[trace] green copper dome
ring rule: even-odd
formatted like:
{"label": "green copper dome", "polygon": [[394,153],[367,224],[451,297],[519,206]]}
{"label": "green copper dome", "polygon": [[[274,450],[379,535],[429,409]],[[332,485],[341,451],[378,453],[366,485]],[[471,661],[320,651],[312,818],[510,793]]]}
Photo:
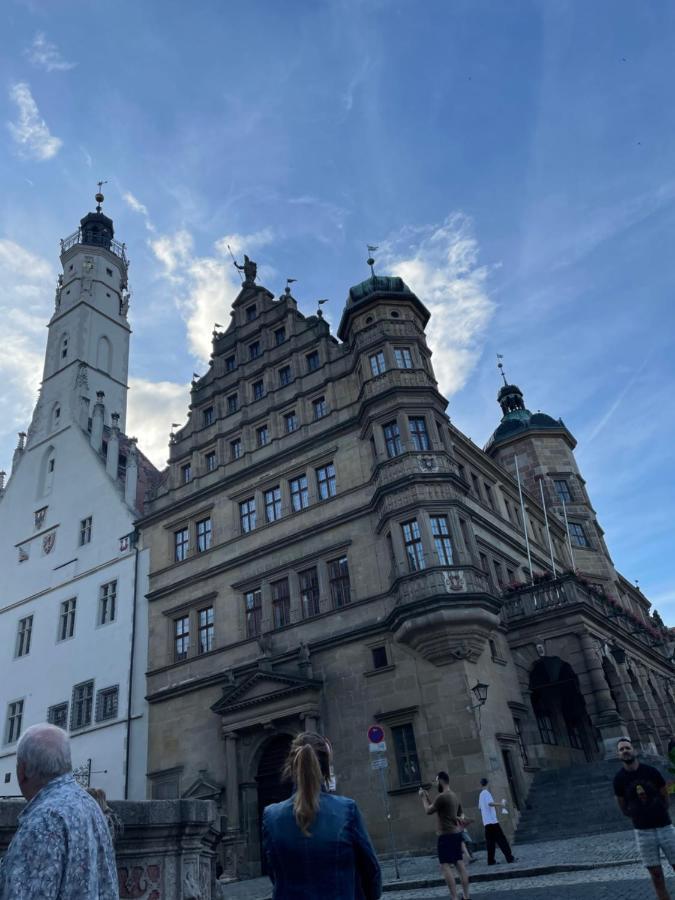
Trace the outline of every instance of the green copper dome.
{"label": "green copper dome", "polygon": [[350,288],[349,293],[349,303],[356,303],[362,300],[368,296],[377,293],[411,293],[410,289],[400,277],[394,276],[374,276]]}
{"label": "green copper dome", "polygon": [[486,444],[484,450],[488,452],[501,442],[512,439],[530,431],[553,430],[567,429],[562,420],[554,418],[542,412],[533,413],[525,407],[522,392],[517,385],[505,384],[499,391],[497,399],[504,414],[501,422]]}

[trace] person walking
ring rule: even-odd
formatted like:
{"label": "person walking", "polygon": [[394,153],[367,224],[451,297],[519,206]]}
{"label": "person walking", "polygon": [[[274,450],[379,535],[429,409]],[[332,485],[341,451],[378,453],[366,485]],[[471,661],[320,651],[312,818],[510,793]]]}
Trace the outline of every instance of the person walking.
{"label": "person walking", "polygon": [[495,854],[495,845],[499,846],[508,863],[512,863],[516,860],[512,853],[510,845],[498,821],[497,808],[502,805],[495,803],[492,795],[488,788],[489,780],[483,777],[480,782],[482,789],[479,796],[479,806],[484,828],[487,853],[487,865],[496,865]]}
{"label": "person walking", "polygon": [[617,752],[623,766],[614,779],[614,793],[622,813],[631,819],[634,827],[637,847],[640,857],[650,876],[658,900],[670,900],[670,895],[666,887],[660,856],[660,850],[675,869],[675,829],[672,824],[669,812],[669,799],[665,780],[656,768],[639,762],[637,753],[630,738],[624,737],[617,742]]}
{"label": "person walking", "polygon": [[83,790],[73,777],[69,739],[63,729],[44,723],[31,726],[22,735],[17,746],[16,765],[18,784],[27,804],[19,816],[17,830],[0,865],[0,900],[82,900],[89,897],[98,900],[119,900],[118,881],[113,847],[106,819],[96,801]]}
{"label": "person walking", "polygon": [[429,815],[436,814],[438,818],[437,827],[437,851],[440,868],[449,890],[452,900],[457,900],[457,891],[453,867],[457,869],[461,880],[463,892],[463,900],[470,900],[470,884],[468,870],[463,858],[462,826],[459,820],[459,802],[457,796],[450,788],[448,773],[440,771],[435,780],[439,794],[431,801],[426,791],[420,787],[419,792],[425,812]]}
{"label": "person walking", "polygon": [[293,781],[294,791],[289,799],[266,807],[263,812],[262,831],[263,848],[270,878],[273,883],[273,900],[295,900],[299,898],[323,898],[333,900],[377,900],[381,896],[382,882],[380,865],[359,810],[354,800],[327,792],[331,776],[331,748],[327,739],[313,732],[303,732],[293,740],[284,770],[285,776]]}

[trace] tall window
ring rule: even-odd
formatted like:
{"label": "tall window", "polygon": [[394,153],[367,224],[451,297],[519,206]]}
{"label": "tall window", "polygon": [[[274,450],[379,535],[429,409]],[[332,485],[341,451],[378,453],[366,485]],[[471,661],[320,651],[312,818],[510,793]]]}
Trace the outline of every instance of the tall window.
{"label": "tall window", "polygon": [[313,351],[306,356],[307,369],[309,373],[316,370],[319,368],[320,361],[318,351]]}
{"label": "tall window", "polygon": [[264,492],[266,522],[270,523],[281,519],[281,491],[278,485]]}
{"label": "tall window", "polygon": [[239,504],[240,512],[240,520],[242,532],[247,533],[256,528],[256,515],[255,498],[252,497]]}
{"label": "tall window", "polygon": [[303,618],[308,618],[319,614],[319,584],[316,566],[302,571],[298,573],[299,581],[301,606]]}
{"label": "tall window", "polygon": [[347,556],[343,556],[328,562],[328,568],[331,599],[333,608],[340,608],[350,603],[351,599],[350,581]]}
{"label": "tall window", "polygon": [[71,638],[74,634],[76,609],[76,598],[72,598],[62,602],[60,606],[59,629],[59,640],[65,640]]}
{"label": "tall window", "polygon": [[589,547],[591,546],[582,524],[569,522],[569,529],[571,541],[574,544],[580,547]]}
{"label": "tall window", "polygon": [[325,466],[321,467],[316,470],[317,482],[319,497],[323,500],[336,495],[336,477],[333,463],[329,463]]}
{"label": "tall window", "polygon": [[188,614],[174,619],[174,658],[176,662],[187,658],[189,652],[190,642],[190,619]]}
{"label": "tall window", "polygon": [[307,478],[305,474],[303,474],[290,481],[290,486],[291,504],[294,511],[299,511],[309,506],[309,500]]}
{"label": "tall window", "polygon": [[248,348],[249,354],[249,359],[253,360],[260,356],[260,341],[255,341],[250,344]]}
{"label": "tall window", "polygon": [[117,584],[117,579],[103,584],[99,587],[99,612],[98,621],[99,625],[109,624],[115,620],[116,614]]}
{"label": "tall window", "polygon": [[557,495],[560,501],[566,503],[566,504],[572,502],[572,494],[567,480],[561,479],[554,479],[554,487]]}
{"label": "tall window", "polygon": [[260,635],[261,629],[262,611],[261,590],[257,588],[244,594],[246,626],[246,632],[248,639]]}
{"label": "tall window", "polygon": [[269,431],[267,425],[262,425],[264,426],[259,427],[256,432],[257,446],[260,447],[266,446],[269,442]]}
{"label": "tall window", "polygon": [[230,442],[230,456],[232,460],[236,460],[240,458],[242,454],[242,447],[241,440],[237,438]]}
{"label": "tall window", "polygon": [[402,452],[402,448],[399,427],[397,421],[393,421],[383,425],[383,430],[388,458],[392,458],[398,455]]}
{"label": "tall window", "polygon": [[431,526],[437,560],[441,566],[449,566],[453,565],[453,555],[449,529],[448,520],[446,516],[431,516]]}
{"label": "tall window", "polygon": [[214,641],[214,607],[210,606],[203,609],[198,612],[198,653],[202,654],[212,650]]}
{"label": "tall window", "polygon": [[275,343],[278,346],[285,342],[286,336],[285,327],[280,327],[274,331]]}
{"label": "tall window", "polygon": [[212,539],[212,526],[210,516],[196,523],[197,551],[200,552],[204,552],[211,547]]}
{"label": "tall window", "polygon": [[181,483],[185,484],[189,483],[191,479],[191,464],[187,463],[181,467]]}
{"label": "tall window", "polygon": [[494,510],[495,506],[493,494],[492,490],[491,485],[486,482],[484,484],[486,498],[489,506]]}
{"label": "tall window", "polygon": [[273,624],[274,628],[280,628],[290,623],[290,600],[289,583],[288,578],[284,578],[271,583]]}
{"label": "tall window", "polygon": [[247,322],[254,321],[257,317],[257,309],[255,303],[246,308],[246,318]]}
{"label": "tall window", "polygon": [[264,398],[264,382],[261,380],[255,382],[252,386],[253,396],[253,401],[258,400]]}
{"label": "tall window", "polygon": [[394,351],[397,368],[408,369],[412,369],[413,367],[411,352],[408,347],[398,347]]}
{"label": "tall window", "polygon": [[411,443],[414,450],[419,451],[428,451],[430,445],[424,417],[409,417],[409,424]]}
{"label": "tall window", "polygon": [[64,702],[49,707],[47,713],[47,722],[63,729],[67,731],[68,725],[68,702]]}
{"label": "tall window", "polygon": [[284,415],[284,424],[286,433],[290,433],[298,429],[299,424],[298,419],[294,410]]}
{"label": "tall window", "polygon": [[98,691],[96,697],[96,707],[95,718],[97,722],[104,721],[117,718],[118,712],[119,686],[115,686],[105,688]]}
{"label": "tall window", "polygon": [[81,546],[91,542],[92,526],[92,517],[90,516],[80,521],[79,542]]}
{"label": "tall window", "polygon": [[479,499],[483,499],[482,498],[480,487],[480,483],[477,477],[474,473],[471,473],[471,478],[473,490],[474,495]]}
{"label": "tall window", "polygon": [[380,351],[375,354],[371,355],[369,359],[372,375],[377,376],[383,374],[386,370],[384,352]]}
{"label": "tall window", "polygon": [[16,649],[16,656],[21,657],[27,655],[30,651],[33,621],[33,616],[31,615],[19,620],[18,627]]}
{"label": "tall window", "polygon": [[522,732],[521,722],[519,718],[514,718],[514,729],[517,737],[519,750],[523,764],[527,767],[529,764],[529,760]]}
{"label": "tall window", "polygon": [[236,366],[236,360],[234,354],[225,359],[225,370],[227,374],[235,370]]}
{"label": "tall window", "polygon": [[61,358],[63,359],[67,358],[68,352],[69,337],[66,333],[62,338],[61,343]]}
{"label": "tall window", "polygon": [[424,569],[426,565],[420,530],[417,520],[414,519],[402,524],[402,530],[407,558],[410,571],[415,571]]}
{"label": "tall window", "polygon": [[504,578],[503,568],[501,563],[497,560],[493,560],[495,572],[496,579],[498,584],[500,588],[503,588],[505,583]]}
{"label": "tall window", "polygon": [[558,742],[554,726],[551,718],[548,713],[538,713],[536,717],[542,743],[550,745],[556,745]]}
{"label": "tall window", "polygon": [[207,472],[214,471],[217,467],[217,459],[215,451],[211,451],[205,454],[205,463]]}
{"label": "tall window", "polygon": [[203,410],[202,415],[203,426],[205,427],[213,424],[214,418],[214,410],[212,406],[210,406]]}
{"label": "tall window", "polygon": [[238,394],[235,392],[227,397],[227,410],[228,414],[234,414],[238,409]]}
{"label": "tall window", "polygon": [[392,732],[400,786],[404,786],[419,783],[421,779],[415,738],[412,723],[392,727]]}
{"label": "tall window", "polygon": [[77,729],[89,726],[92,721],[92,714],[94,690],[94,683],[93,680],[76,685],[73,689],[71,708],[71,720],[70,724],[71,730]]}
{"label": "tall window", "polygon": [[10,744],[15,742],[19,739],[21,732],[24,700],[18,700],[9,703],[8,708],[5,733],[5,743]]}
{"label": "tall window", "polygon": [[287,365],[279,369],[278,373],[279,377],[279,382],[280,386],[288,385],[291,381],[291,367]]}
{"label": "tall window", "polygon": [[174,561],[182,561],[187,558],[189,547],[189,529],[185,527],[174,532]]}
{"label": "tall window", "polygon": [[322,396],[313,400],[313,413],[315,421],[322,418],[328,414],[328,407],[324,396]]}

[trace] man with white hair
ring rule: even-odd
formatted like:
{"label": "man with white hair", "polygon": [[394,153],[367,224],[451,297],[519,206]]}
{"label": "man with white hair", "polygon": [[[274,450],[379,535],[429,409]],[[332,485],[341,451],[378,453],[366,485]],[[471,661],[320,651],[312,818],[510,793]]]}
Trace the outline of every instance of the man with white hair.
{"label": "man with white hair", "polygon": [[0,866],[0,900],[119,900],[119,895],[114,852],[107,823],[96,801],[83,790],[73,777],[69,739],[66,733],[58,727],[44,723],[31,726],[25,731],[18,744],[16,769],[19,787],[28,804],[19,816],[17,831]]}

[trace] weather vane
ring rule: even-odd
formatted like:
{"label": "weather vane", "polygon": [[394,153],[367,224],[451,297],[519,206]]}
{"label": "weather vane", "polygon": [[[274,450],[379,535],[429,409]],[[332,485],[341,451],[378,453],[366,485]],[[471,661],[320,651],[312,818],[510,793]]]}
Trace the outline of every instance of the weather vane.
{"label": "weather vane", "polygon": [[378,246],[374,245],[367,245],[367,249],[369,254],[369,258],[367,260],[367,264],[370,266],[372,278],[375,278],[374,268],[375,260],[372,255],[378,250]]}
{"label": "weather vane", "polygon": [[497,363],[497,367],[500,371],[505,387],[508,383],[504,371],[504,367],[501,361],[504,358],[502,354],[497,353],[496,356],[498,361]]}
{"label": "weather vane", "polygon": [[291,289],[290,285],[298,280],[296,278],[288,277],[286,280],[286,285],[284,291],[285,295],[288,296],[291,294]]}
{"label": "weather vane", "polygon": [[97,202],[96,212],[101,213],[101,205],[104,200],[104,196],[101,189],[103,185],[108,183],[108,181],[101,181],[103,180],[97,182],[98,187],[98,191],[95,196],[95,199]]}
{"label": "weather vane", "polygon": [[318,300],[318,304],[317,315],[319,318],[323,318],[323,314],[321,308],[321,306],[329,302],[329,298],[326,298]]}

